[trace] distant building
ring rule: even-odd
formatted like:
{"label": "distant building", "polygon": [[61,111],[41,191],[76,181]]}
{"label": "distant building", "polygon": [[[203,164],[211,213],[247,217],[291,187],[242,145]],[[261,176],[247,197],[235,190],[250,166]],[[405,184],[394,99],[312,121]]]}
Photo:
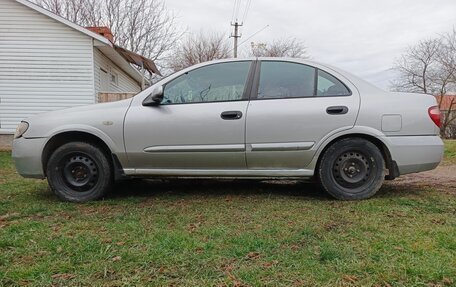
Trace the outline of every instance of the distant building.
{"label": "distant building", "polygon": [[455,112],[456,112],[456,96],[450,95],[447,95],[443,96],[436,96],[437,101],[439,105],[440,110],[443,111],[449,111],[450,109]]}
{"label": "distant building", "polygon": [[446,95],[444,96],[436,96],[437,101],[439,105],[439,107],[442,113],[443,117],[442,121],[443,121],[447,118],[453,119],[450,124],[446,129],[444,132],[443,136],[447,138],[456,138],[456,96],[454,95]]}

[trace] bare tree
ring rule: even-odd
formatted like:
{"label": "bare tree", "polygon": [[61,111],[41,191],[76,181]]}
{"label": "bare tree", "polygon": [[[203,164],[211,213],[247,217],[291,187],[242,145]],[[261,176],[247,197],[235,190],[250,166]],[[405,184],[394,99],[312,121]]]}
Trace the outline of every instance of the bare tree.
{"label": "bare tree", "polygon": [[156,61],[159,63],[165,58],[167,52],[174,46],[176,39],[182,35],[175,24],[175,17],[166,8],[163,0],[34,0],[37,4],[81,26],[106,26],[110,28],[113,33],[116,44]]}
{"label": "bare tree", "polygon": [[35,0],[36,3],[44,8],[53,12],[56,14],[65,18],[72,22],[76,23],[82,26],[97,26],[102,18],[100,10],[101,10],[101,0]]}
{"label": "bare tree", "polygon": [[[435,38],[422,41],[416,45],[408,48],[406,52],[396,61],[394,69],[399,72],[399,78],[393,82],[393,89],[397,91],[402,91],[432,94],[438,96],[439,105],[440,109],[444,100],[448,95],[456,93],[456,29],[452,32]],[[449,110],[443,111],[443,119],[441,132],[442,136],[447,136],[451,125],[456,124],[456,102],[449,105]]]}
{"label": "bare tree", "polygon": [[295,38],[284,40],[276,40],[270,43],[251,43],[251,56],[260,57],[283,57],[304,58],[308,58],[307,49],[303,43]]}
{"label": "bare tree", "polygon": [[[443,36],[441,51],[438,58],[441,65],[442,72],[441,74],[440,85],[445,88],[440,91],[439,106],[441,109],[445,96],[452,92],[453,96],[456,92],[456,31],[454,28],[453,31]],[[454,138],[456,135],[455,131],[456,129],[456,98],[452,96],[451,101],[447,102],[445,110],[443,113],[442,132],[445,137],[450,137]]]}
{"label": "bare tree", "polygon": [[438,78],[437,74],[439,73],[439,53],[442,47],[441,39],[428,39],[430,40],[421,41],[416,45],[408,48],[406,52],[396,61],[394,69],[399,72],[400,76],[398,80],[392,84],[396,90],[423,93],[435,93],[443,88],[437,84],[436,79]]}
{"label": "bare tree", "polygon": [[191,34],[179,44],[168,61],[168,67],[173,71],[178,71],[198,63],[209,61],[217,59],[221,59],[230,57],[230,47],[226,41],[227,37],[224,34],[210,33],[201,32],[197,34]]}

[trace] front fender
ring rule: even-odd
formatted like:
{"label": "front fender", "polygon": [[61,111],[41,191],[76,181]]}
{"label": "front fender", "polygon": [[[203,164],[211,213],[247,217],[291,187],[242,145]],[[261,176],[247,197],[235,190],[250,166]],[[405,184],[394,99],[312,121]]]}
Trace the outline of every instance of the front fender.
{"label": "front fender", "polygon": [[71,125],[66,125],[55,128],[46,133],[44,137],[48,139],[47,142],[48,142],[55,136],[67,132],[81,132],[90,134],[97,137],[105,143],[113,153],[124,153],[123,138],[121,142],[117,143],[105,132],[95,127],[87,125],[79,124],[73,124]]}

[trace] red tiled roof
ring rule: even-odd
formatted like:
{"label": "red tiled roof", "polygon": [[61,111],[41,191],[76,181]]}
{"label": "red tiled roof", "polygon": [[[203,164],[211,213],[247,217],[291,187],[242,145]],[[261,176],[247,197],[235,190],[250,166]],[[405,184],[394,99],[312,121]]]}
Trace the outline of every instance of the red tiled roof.
{"label": "red tiled roof", "polygon": [[443,96],[436,96],[437,102],[439,103],[439,107],[441,111],[448,111],[450,108],[451,105],[451,109],[456,111],[456,95],[445,95]]}
{"label": "red tiled roof", "polygon": [[106,38],[112,43],[114,42],[114,37],[109,27],[84,27],[87,29],[102,36]]}

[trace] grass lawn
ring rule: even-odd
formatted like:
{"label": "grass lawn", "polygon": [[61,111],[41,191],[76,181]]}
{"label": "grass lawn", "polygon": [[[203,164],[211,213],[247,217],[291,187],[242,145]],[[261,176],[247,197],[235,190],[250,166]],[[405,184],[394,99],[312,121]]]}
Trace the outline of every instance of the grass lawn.
{"label": "grass lawn", "polygon": [[[387,183],[373,199],[360,202],[343,202],[332,200],[313,185],[292,182],[202,181],[125,182],[117,185],[113,193],[103,201],[80,205],[59,202],[48,189],[47,182],[21,179],[14,171],[9,152],[0,152],[0,286],[262,286],[456,286],[456,184],[443,191]],[[445,164],[456,163],[456,142],[447,142]]]}
{"label": "grass lawn", "polygon": [[445,154],[444,163],[455,164],[456,164],[456,140],[446,140],[445,143]]}

